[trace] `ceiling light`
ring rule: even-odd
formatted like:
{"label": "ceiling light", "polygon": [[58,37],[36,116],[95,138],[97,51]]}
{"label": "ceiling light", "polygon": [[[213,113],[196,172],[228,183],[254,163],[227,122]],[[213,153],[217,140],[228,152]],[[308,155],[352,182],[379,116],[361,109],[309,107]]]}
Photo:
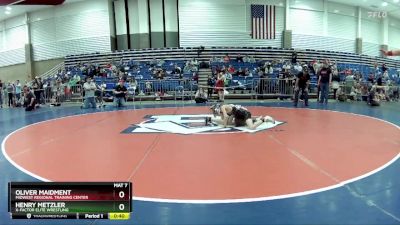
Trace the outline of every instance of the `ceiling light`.
{"label": "ceiling light", "polygon": [[382,6],[386,7],[388,4],[387,2],[382,2]]}
{"label": "ceiling light", "polygon": [[400,0],[393,0],[394,3],[399,3],[400,1]]}
{"label": "ceiling light", "polygon": [[283,5],[282,1],[280,4],[279,2],[279,6],[283,6]]}
{"label": "ceiling light", "polygon": [[9,11],[5,11],[5,15],[6,13],[7,15],[12,13]]}
{"label": "ceiling light", "polygon": [[335,8],[334,13],[339,13],[340,11],[336,9]]}
{"label": "ceiling light", "polygon": [[7,6],[6,9],[7,10],[9,11],[13,9],[9,6]]}

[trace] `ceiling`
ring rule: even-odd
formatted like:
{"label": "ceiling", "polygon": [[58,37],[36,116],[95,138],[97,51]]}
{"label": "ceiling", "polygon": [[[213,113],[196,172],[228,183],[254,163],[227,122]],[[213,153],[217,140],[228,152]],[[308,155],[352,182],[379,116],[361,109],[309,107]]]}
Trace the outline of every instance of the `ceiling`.
{"label": "ceiling", "polygon": [[[29,12],[35,11],[47,8],[54,7],[54,5],[65,4],[82,1],[85,1],[83,0],[0,0],[0,21]],[[11,10],[6,10],[10,6]],[[10,13],[6,14],[7,11]],[[21,5],[23,4],[28,4],[26,5]]]}

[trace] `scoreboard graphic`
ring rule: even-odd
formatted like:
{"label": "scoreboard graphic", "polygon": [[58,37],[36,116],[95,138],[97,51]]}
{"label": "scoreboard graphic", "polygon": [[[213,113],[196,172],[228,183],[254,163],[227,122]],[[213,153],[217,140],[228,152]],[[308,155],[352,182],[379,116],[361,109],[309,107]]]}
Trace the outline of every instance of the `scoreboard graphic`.
{"label": "scoreboard graphic", "polygon": [[132,211],[132,182],[52,182],[48,183],[38,182],[9,182],[9,199],[8,210],[12,219],[98,219],[125,220],[129,219]]}

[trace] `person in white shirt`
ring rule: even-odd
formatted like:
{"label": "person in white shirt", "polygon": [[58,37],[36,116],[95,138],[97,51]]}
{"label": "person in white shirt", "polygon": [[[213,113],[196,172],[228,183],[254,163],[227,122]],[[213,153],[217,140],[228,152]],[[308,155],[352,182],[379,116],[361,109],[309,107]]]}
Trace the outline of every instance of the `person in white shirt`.
{"label": "person in white shirt", "polygon": [[16,101],[19,102],[21,97],[22,88],[19,80],[17,80],[15,84],[15,93]]}
{"label": "person in white shirt", "polygon": [[84,108],[90,108],[88,107],[96,108],[95,93],[96,88],[97,90],[96,84],[93,82],[91,77],[87,77],[86,81],[83,86],[84,90],[85,90],[84,103],[83,109]]}

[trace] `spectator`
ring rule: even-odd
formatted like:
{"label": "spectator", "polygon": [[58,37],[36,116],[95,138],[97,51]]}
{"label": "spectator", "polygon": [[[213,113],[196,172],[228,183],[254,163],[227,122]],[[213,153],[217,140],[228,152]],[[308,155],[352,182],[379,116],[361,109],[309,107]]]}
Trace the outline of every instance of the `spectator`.
{"label": "spectator", "polygon": [[40,96],[41,92],[40,91],[40,87],[42,86],[38,76],[36,76],[32,84],[33,91],[35,96],[35,102],[36,104],[40,104]]}
{"label": "spectator", "polygon": [[254,57],[255,56],[250,56],[249,61],[251,63],[256,63],[256,61]]}
{"label": "spectator", "polygon": [[18,102],[20,101],[22,88],[19,80],[17,80],[15,86],[15,93],[16,101]]}
{"label": "spectator", "polygon": [[369,92],[368,99],[367,103],[371,106],[380,106],[380,101],[379,97],[376,93],[376,86],[374,85]]}
{"label": "spectator", "polygon": [[120,80],[118,84],[116,86],[114,90],[115,97],[114,98],[114,103],[116,107],[124,107],[125,105],[125,99],[127,91],[127,89],[124,85],[124,81],[122,80]]}
{"label": "spectator", "polygon": [[250,59],[248,55],[246,54],[243,59],[243,62],[247,63],[250,62]]}
{"label": "spectator", "polygon": [[193,72],[192,76],[193,82],[194,80],[197,84],[198,82],[199,76],[197,72]]}
{"label": "spectator", "polygon": [[227,53],[223,58],[223,59],[225,63],[229,63],[230,62],[230,58]]}
{"label": "spectator", "polygon": [[14,87],[12,83],[8,83],[7,87],[8,99],[8,106],[10,107],[14,106]]}
{"label": "spectator", "polygon": [[378,86],[382,86],[382,82],[383,84],[382,79],[382,74],[379,74],[377,80],[378,81],[376,81]]}
{"label": "spectator", "polygon": [[291,62],[292,64],[296,64],[297,62],[297,58],[298,56],[296,51],[294,51],[291,56]]}
{"label": "spectator", "polygon": [[84,107],[85,109],[90,107],[92,108],[96,108],[95,92],[97,88],[95,83],[93,82],[91,77],[87,77],[87,79],[83,86],[84,90],[85,90],[84,103]]}
{"label": "spectator", "polygon": [[0,108],[4,107],[3,106],[3,90],[4,86],[2,85],[4,85],[2,81],[0,79]]}
{"label": "spectator", "polygon": [[207,102],[207,97],[204,92],[203,88],[199,88],[196,93],[195,96],[195,102],[198,103],[203,103]]}
{"label": "spectator", "polygon": [[273,74],[273,68],[271,62],[266,62],[264,66],[265,70],[265,72],[268,76],[272,76]]}
{"label": "spectator", "polygon": [[228,73],[231,74],[231,75],[235,73],[235,68],[231,65],[229,65],[228,69]]}
{"label": "spectator", "polygon": [[35,109],[36,101],[35,96],[31,91],[29,87],[24,87],[24,103],[25,111],[31,111]]}
{"label": "spectator", "polygon": [[197,67],[199,64],[198,60],[194,58],[192,58],[191,62],[190,60],[190,65],[193,65],[191,66]]}
{"label": "spectator", "polygon": [[338,73],[337,69],[336,69],[332,71],[332,88],[334,93],[334,97],[332,98],[337,99],[337,94],[336,96],[337,91],[339,88],[340,81],[340,77]]}
{"label": "spectator", "polygon": [[384,62],[382,65],[382,70],[381,68],[383,74],[385,72],[389,69],[388,68]]}
{"label": "spectator", "polygon": [[320,87],[321,91],[320,99],[319,103],[323,103],[327,104],[328,103],[329,87],[332,81],[332,75],[331,71],[328,67],[328,63],[324,62],[322,68],[319,72],[318,86]]}
{"label": "spectator", "polygon": [[207,97],[210,99],[212,96],[213,90],[214,84],[215,86],[215,81],[214,77],[210,76],[208,76],[207,86],[208,84]]}
{"label": "spectator", "polygon": [[240,55],[242,54],[238,54],[236,59],[238,63],[243,62],[243,56]]}
{"label": "spectator", "polygon": [[294,70],[295,74],[302,72],[303,69],[299,62],[298,62],[295,64],[294,64],[293,68],[295,71]]}
{"label": "spectator", "polygon": [[57,79],[55,82],[55,83],[52,88],[53,96],[51,105],[56,106],[60,106],[61,104],[61,100],[65,93],[64,90],[64,85],[62,83],[61,79]]}
{"label": "spectator", "polygon": [[374,79],[374,74],[372,73],[370,73],[367,81],[372,84],[375,82]]}
{"label": "spectator", "polygon": [[173,69],[172,74],[178,74],[178,76],[180,76],[182,72],[182,69],[176,64],[175,63],[174,70]]}
{"label": "spectator", "polygon": [[297,107],[299,96],[300,91],[301,91],[304,101],[305,106],[308,106],[308,92],[310,77],[309,73],[308,68],[305,64],[303,67],[302,73],[301,71],[297,76],[296,82],[295,85],[295,93],[294,106]]}
{"label": "spectator", "polygon": [[352,88],[350,94],[351,99],[355,101],[361,101],[361,86],[357,83],[355,83]]}

